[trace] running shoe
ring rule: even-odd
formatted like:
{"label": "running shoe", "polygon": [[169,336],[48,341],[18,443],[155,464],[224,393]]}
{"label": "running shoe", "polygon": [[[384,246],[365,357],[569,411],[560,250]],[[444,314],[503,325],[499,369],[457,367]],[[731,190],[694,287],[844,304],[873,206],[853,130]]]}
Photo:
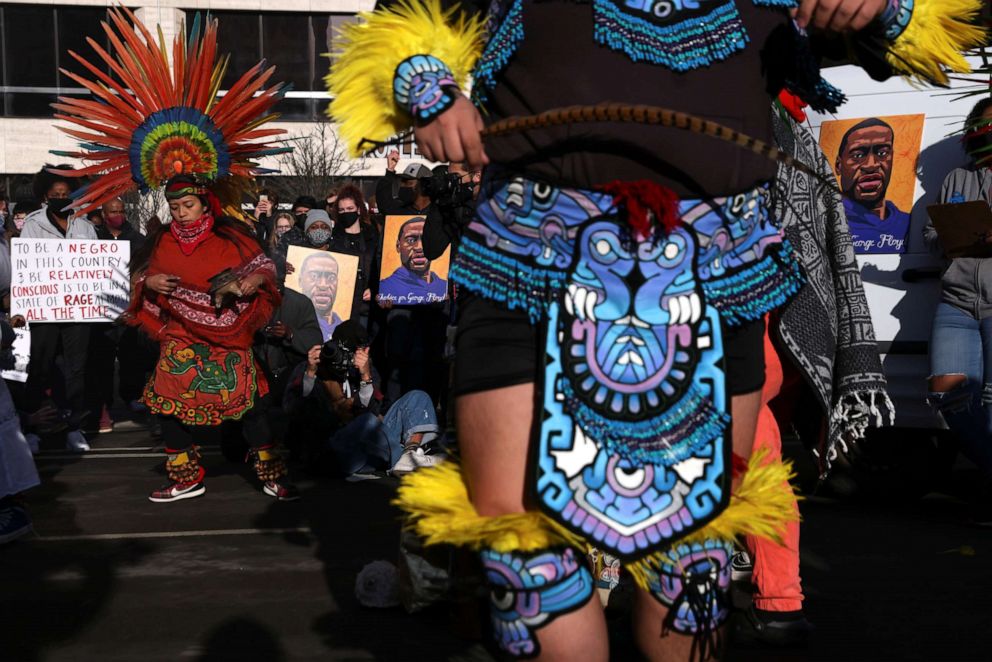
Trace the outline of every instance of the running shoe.
{"label": "running shoe", "polygon": [[205,493],[205,484],[201,481],[190,483],[173,483],[161,489],[152,492],[148,498],[151,502],[162,503],[176,501],[198,497]]}

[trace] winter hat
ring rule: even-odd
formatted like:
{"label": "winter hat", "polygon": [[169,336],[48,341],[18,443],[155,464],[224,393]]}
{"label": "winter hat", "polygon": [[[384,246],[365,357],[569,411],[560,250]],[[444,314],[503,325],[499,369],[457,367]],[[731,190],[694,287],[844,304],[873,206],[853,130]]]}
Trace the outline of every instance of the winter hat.
{"label": "winter hat", "polygon": [[326,211],[319,209],[312,209],[306,213],[306,219],[304,223],[304,232],[308,231],[313,224],[317,222],[321,222],[327,225],[328,229],[333,228],[333,223]]}

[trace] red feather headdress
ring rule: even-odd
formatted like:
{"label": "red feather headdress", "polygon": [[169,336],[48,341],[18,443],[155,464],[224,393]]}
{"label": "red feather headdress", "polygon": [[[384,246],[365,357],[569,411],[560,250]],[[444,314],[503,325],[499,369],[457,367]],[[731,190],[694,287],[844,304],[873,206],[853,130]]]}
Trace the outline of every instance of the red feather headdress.
{"label": "red feather headdress", "polygon": [[61,174],[95,178],[95,182],[74,192],[74,208],[84,213],[136,188],[143,191],[158,187],[177,174],[191,175],[222,196],[245,189],[253,177],[266,172],[256,161],[263,157],[291,150],[272,141],[283,130],[258,128],[279,115],[269,112],[289,88],[283,84],[264,87],[275,71],[262,61],[239,78],[222,98],[217,96],[227,68],[228,56],[217,57],[217,20],[208,18],[202,27],[197,13],[187,37],[185,23],[172,45],[172,68],[161,28],[156,39],[128,8],[119,7],[108,10],[110,22],[101,23],[112,46],[110,54],[91,37],[86,40],[102,61],[98,67],[73,51],[68,53],[92,74],[91,80],[62,68],[64,74],[91,92],[88,98],[59,97],[54,117],[70,124],[59,129],[80,141],[80,152],[52,152],[83,160],[86,167]]}

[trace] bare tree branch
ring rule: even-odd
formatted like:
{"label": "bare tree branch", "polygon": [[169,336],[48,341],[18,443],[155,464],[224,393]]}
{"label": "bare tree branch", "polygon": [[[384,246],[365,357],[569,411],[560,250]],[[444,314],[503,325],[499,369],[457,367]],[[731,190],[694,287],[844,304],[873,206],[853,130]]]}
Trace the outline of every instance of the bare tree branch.
{"label": "bare tree branch", "polygon": [[162,222],[167,220],[168,210],[163,188],[155,188],[143,195],[137,191],[132,191],[122,196],[126,216],[142,233],[146,233],[147,222],[153,216],[158,216]]}
{"label": "bare tree branch", "polygon": [[281,200],[290,202],[300,195],[311,195],[321,201],[332,188],[347,181],[364,167],[361,161],[354,161],[348,158],[345,145],[334,130],[330,122],[323,121],[315,123],[307,134],[287,140],[286,144],[293,147],[293,151],[279,157],[281,176],[268,178],[265,184],[278,192]]}

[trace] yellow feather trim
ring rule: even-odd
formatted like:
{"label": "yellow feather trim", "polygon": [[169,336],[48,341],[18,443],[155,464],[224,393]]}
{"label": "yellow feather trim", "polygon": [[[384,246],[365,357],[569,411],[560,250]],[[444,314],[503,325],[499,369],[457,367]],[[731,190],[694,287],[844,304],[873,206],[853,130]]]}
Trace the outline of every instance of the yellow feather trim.
{"label": "yellow feather trim", "polygon": [[925,82],[932,81],[945,86],[949,80],[945,70],[966,74],[972,70],[961,52],[983,45],[986,35],[983,29],[974,24],[983,4],[983,0],[916,0],[911,21],[904,32],[891,44],[885,58],[892,68],[902,75],[920,78]]}
{"label": "yellow feather trim", "polygon": [[500,552],[520,551],[529,552],[570,543],[541,512],[530,512],[493,517],[479,515],[469,498],[458,463],[450,460],[434,467],[421,469],[405,476],[402,480],[394,503],[409,515],[413,529],[428,545],[447,544],[466,547],[476,550],[487,548]]}
{"label": "yellow feather trim", "polygon": [[364,138],[383,141],[412,126],[413,120],[394,100],[393,79],[396,67],[406,58],[420,54],[430,54],[444,62],[451,70],[462,90],[468,89],[469,75],[483,48],[483,21],[478,18],[469,18],[454,8],[444,11],[439,0],[401,0],[394,7],[359,14],[360,22],[346,25],[340,32],[341,48],[331,55],[333,62],[325,81],[333,99],[328,108],[328,115],[339,124],[339,131],[353,157],[360,156],[359,142]]}
{"label": "yellow feather trim", "polygon": [[[591,544],[581,536],[565,529],[539,511],[493,517],[479,515],[470,501],[458,464],[450,460],[436,467],[420,469],[403,478],[394,503],[409,515],[411,528],[429,544],[450,544],[474,549],[489,548],[499,552],[522,551],[527,552],[565,544],[585,549]],[[711,539],[734,540],[740,535],[752,535],[780,542],[782,526],[798,519],[794,494],[788,482],[793,476],[791,465],[780,461],[766,462],[767,451],[760,451],[751,457],[748,470],[726,509],[708,525],[677,542],[688,543]]]}
{"label": "yellow feather trim", "polygon": [[[788,482],[794,477],[791,462],[767,461],[768,450],[762,449],[752,455],[741,484],[731,498],[730,504],[719,516],[704,527],[677,541],[676,545],[698,543],[708,540],[720,540],[732,542],[740,536],[753,536],[768,539],[781,545],[783,528],[788,522],[799,521],[799,514],[795,506],[797,498]],[[652,554],[635,562],[623,564],[642,588],[648,589],[648,569],[663,561],[671,563],[667,549]]]}

